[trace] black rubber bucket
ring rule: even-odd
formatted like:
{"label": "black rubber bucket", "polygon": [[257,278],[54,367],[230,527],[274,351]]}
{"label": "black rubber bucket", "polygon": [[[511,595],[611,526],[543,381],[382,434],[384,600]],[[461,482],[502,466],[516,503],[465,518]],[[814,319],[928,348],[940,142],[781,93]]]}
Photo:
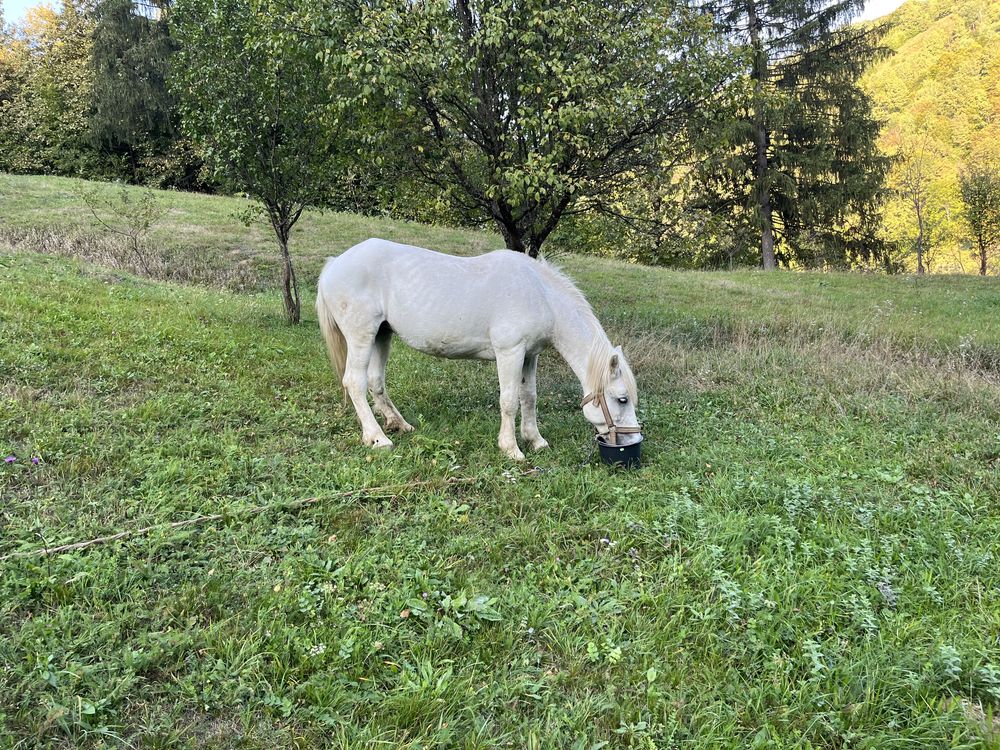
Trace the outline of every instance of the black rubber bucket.
{"label": "black rubber bucket", "polygon": [[642,439],[629,445],[611,445],[605,442],[600,436],[596,436],[597,444],[602,461],[607,465],[633,469],[641,466],[641,451]]}

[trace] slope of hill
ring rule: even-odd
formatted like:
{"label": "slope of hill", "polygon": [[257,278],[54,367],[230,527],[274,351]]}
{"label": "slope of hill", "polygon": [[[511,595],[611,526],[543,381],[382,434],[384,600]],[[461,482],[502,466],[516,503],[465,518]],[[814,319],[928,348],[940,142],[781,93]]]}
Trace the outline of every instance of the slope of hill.
{"label": "slope of hill", "polygon": [[[700,273],[648,267],[583,256],[565,255],[558,259],[575,277],[582,279],[605,304],[608,315],[639,315],[648,327],[680,326],[704,332],[737,329],[833,333],[846,339],[876,339],[883,345],[952,357],[957,351],[985,362],[1000,362],[1000,328],[983,324],[997,314],[995,279],[902,278],[834,273],[761,274],[755,271]],[[156,190],[156,201],[163,211],[148,240],[152,255],[150,263],[154,278],[226,288],[232,292],[275,289],[281,274],[272,235],[261,223],[245,228],[237,218],[248,205],[239,198]],[[104,263],[113,262],[81,195],[97,185],[112,194],[119,188],[69,177],[0,175],[0,241],[21,248]],[[502,242],[491,232],[428,226],[417,223],[331,212],[306,214],[293,233],[291,244],[301,280],[312,287],[325,259],[368,237],[381,236],[454,254],[477,254],[497,248]],[[141,189],[127,186],[134,203]],[[139,272],[134,262],[116,266]]]}
{"label": "slope of hill", "polygon": [[[176,279],[174,264],[202,257],[204,285],[165,283],[57,255],[82,249],[56,240],[79,216],[70,180],[15,178],[0,222],[20,247],[0,246],[0,747],[96,750],[111,747],[204,748],[441,748],[996,747],[1000,731],[1000,649],[997,612],[1000,473],[997,278],[678,272],[568,256],[564,263],[636,366],[646,441],[642,470],[615,473],[587,458],[592,433],[578,411],[579,386],[552,351],[540,364],[540,426],[553,448],[519,467],[503,459],[497,449],[496,369],[482,363],[441,361],[395,345],[388,378],[397,405],[419,428],[386,453],[363,449],[353,413],[341,406],[311,312],[300,327],[283,324],[264,237],[231,228],[235,200],[161,193],[168,214],[156,239],[157,269]],[[333,214],[310,218],[301,235],[305,284],[313,283],[322,253],[340,251],[361,231],[468,252],[484,236]],[[215,288],[238,250],[256,259],[251,294]],[[150,533],[43,557],[43,548],[148,527]],[[33,237],[50,242],[50,254],[33,252]]]}
{"label": "slope of hill", "polygon": [[[896,53],[873,68],[865,78],[865,86],[877,102],[877,112],[888,124],[882,139],[888,153],[916,156],[923,154],[931,200],[931,220],[936,230],[938,251],[932,256],[933,270],[947,271],[971,270],[974,266],[968,253],[970,248],[960,216],[958,176],[963,164],[986,161],[1000,162],[1000,0],[910,0],[889,17],[894,26],[884,41]],[[907,242],[915,235],[915,218],[905,198],[897,198],[887,208],[887,230],[891,237]],[[901,185],[901,169],[894,176],[896,188]]]}

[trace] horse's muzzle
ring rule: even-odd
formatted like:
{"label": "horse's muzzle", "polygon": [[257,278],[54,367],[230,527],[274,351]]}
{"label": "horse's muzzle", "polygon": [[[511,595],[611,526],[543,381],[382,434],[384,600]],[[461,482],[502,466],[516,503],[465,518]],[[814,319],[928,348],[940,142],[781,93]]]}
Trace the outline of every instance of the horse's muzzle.
{"label": "horse's muzzle", "polygon": [[[603,432],[595,427],[599,441],[612,446],[641,443],[642,439],[641,425],[637,423],[635,426],[622,426],[616,425],[608,407],[606,398],[603,393],[591,393],[581,401],[581,408],[594,401],[601,409],[608,429]],[[620,436],[630,436],[637,434],[637,438],[621,440]]]}

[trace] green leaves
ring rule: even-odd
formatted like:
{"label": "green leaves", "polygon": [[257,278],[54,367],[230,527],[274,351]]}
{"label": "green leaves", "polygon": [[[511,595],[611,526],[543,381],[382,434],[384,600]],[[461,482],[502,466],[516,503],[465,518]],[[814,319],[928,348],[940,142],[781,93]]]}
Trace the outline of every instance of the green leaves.
{"label": "green leaves", "polygon": [[280,15],[284,23],[274,23],[272,14],[279,12],[265,0],[225,0],[219,3],[202,0],[180,0],[170,20],[181,47],[172,84],[180,106],[185,131],[199,144],[216,175],[266,204],[314,204],[322,200],[338,150],[338,131],[333,125],[336,94],[318,83],[325,80],[320,47],[291,34],[285,24],[290,23],[295,6]]}
{"label": "green leaves", "polygon": [[289,234],[305,208],[325,203],[344,159],[345,113],[339,106],[336,80],[324,86],[327,53],[323,46],[291,31],[299,5],[280,6],[269,0],[179,0],[171,19],[180,46],[173,83],[186,133],[202,147],[207,163],[219,180],[259,201],[264,206],[282,256],[285,312],[289,322],[299,323],[301,306],[298,287],[288,247]]}
{"label": "green leaves", "polygon": [[346,40],[348,76],[381,93],[386,100],[412,114],[413,126],[405,135],[413,141],[408,151],[426,182],[450,195],[457,210],[470,222],[495,221],[510,248],[536,253],[566,213],[600,210],[614,190],[659,161],[660,148],[677,146],[686,121],[682,111],[708,97],[723,75],[725,66],[711,45],[691,43],[697,36],[712,32],[708,23],[673,0],[647,0],[625,8],[578,0],[568,3],[429,0],[423,3],[382,2],[374,4]]}
{"label": "green leaves", "polygon": [[980,275],[986,275],[991,257],[997,253],[1000,242],[1000,169],[982,164],[977,164],[969,167],[960,174],[960,184],[963,207],[963,217],[975,242],[975,250],[974,255],[979,262]]}
{"label": "green leaves", "polygon": [[409,613],[438,627],[442,628],[456,638],[462,638],[466,628],[477,628],[482,622],[500,622],[505,618],[495,609],[496,599],[482,594],[470,597],[463,591],[454,595],[438,592],[428,595],[424,598],[412,598],[407,601],[406,606]]}
{"label": "green leaves", "polygon": [[34,173],[98,171],[101,165],[97,154],[90,147],[90,112],[94,82],[94,73],[91,63],[93,20],[83,4],[74,0],[68,0],[58,13],[49,7],[37,9],[27,18],[20,35],[8,34],[0,28],[0,170]]}

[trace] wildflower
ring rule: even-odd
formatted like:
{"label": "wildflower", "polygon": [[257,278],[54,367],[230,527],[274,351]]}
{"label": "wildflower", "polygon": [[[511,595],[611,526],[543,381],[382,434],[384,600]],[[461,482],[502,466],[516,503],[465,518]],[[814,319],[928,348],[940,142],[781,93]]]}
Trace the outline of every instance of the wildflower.
{"label": "wildflower", "polygon": [[326,645],[322,642],[311,647],[309,651],[309,656],[317,656],[323,654],[326,650]]}
{"label": "wildflower", "polygon": [[16,456],[12,455],[8,455],[4,460],[7,464],[14,463],[16,460]]}
{"label": "wildflower", "polygon": [[38,457],[33,457],[32,456],[31,461],[32,464],[37,466],[40,462],[40,458]]}

